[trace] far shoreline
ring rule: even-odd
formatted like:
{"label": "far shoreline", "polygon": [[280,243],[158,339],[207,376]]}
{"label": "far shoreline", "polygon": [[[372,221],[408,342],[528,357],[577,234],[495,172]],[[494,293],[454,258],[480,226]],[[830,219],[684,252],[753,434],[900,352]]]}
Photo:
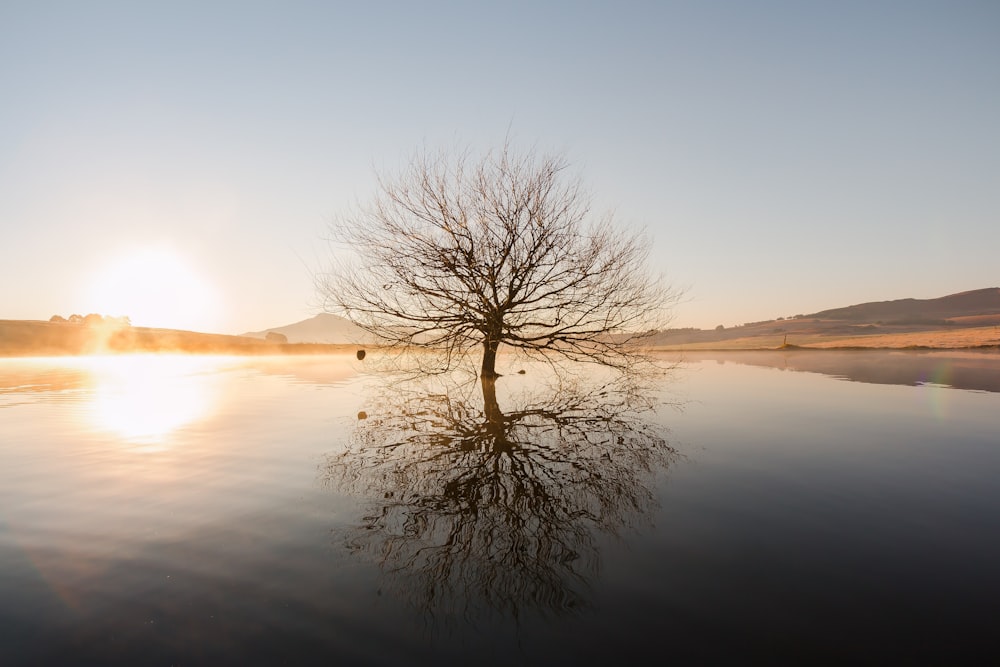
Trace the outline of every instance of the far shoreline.
{"label": "far shoreline", "polygon": [[887,350],[1000,350],[1000,327],[991,325],[982,327],[900,331],[871,334],[855,334],[843,335],[824,333],[804,333],[798,334],[779,332],[763,335],[736,337],[730,339],[698,342],[661,343],[649,346],[649,350],[674,352],[685,351],[730,351],[753,350],[759,351],[822,350],[839,350],[843,351],[876,349]]}
{"label": "far shoreline", "polygon": [[[365,348],[375,349],[383,346],[358,343],[323,343],[281,342],[254,337],[141,327],[28,320],[0,320],[0,358],[74,356],[157,353],[174,354],[209,354],[243,356],[295,356],[354,353]],[[840,335],[820,333],[752,335],[724,340],[670,343],[662,340],[671,332],[658,333],[656,345],[637,345],[637,349],[649,353],[770,352],[883,350],[888,351],[945,351],[1000,352],[1000,326],[893,332],[863,335]]]}
{"label": "far shoreline", "polygon": [[276,342],[250,337],[153,328],[114,325],[110,326],[28,320],[0,320],[0,358],[47,357],[64,357],[129,354],[209,354],[243,356],[344,354],[359,350],[359,345],[344,343],[298,343]]}

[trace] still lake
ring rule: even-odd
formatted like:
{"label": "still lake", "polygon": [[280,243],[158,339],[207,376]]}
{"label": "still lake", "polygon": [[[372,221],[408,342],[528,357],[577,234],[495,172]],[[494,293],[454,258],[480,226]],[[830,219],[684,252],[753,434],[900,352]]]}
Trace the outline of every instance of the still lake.
{"label": "still lake", "polygon": [[652,656],[685,662],[789,661],[959,663],[994,647],[1000,609],[1000,359],[997,353],[769,352],[690,356],[669,373],[638,387],[607,386],[601,377],[554,378],[538,365],[503,377],[489,389],[477,383],[391,381],[350,356],[283,358],[144,356],[0,360],[0,664],[372,664],[599,664]]}

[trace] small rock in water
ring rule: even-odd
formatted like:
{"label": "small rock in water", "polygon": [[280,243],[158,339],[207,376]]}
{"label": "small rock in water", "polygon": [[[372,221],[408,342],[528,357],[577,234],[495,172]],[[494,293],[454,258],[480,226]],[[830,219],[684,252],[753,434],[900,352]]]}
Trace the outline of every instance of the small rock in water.
{"label": "small rock in water", "polygon": [[362,360],[364,359],[366,355],[366,351],[363,349],[361,349],[357,351],[356,356],[358,360]]}

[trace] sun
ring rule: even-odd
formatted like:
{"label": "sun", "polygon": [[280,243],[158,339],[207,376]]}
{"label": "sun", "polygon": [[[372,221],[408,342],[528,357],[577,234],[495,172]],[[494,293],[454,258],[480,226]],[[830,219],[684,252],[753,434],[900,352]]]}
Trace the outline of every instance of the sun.
{"label": "sun", "polygon": [[216,288],[175,252],[166,248],[143,248],[122,255],[99,269],[85,298],[87,312],[119,317],[128,316],[134,326],[154,327],[198,331],[212,331],[220,321],[219,302]]}

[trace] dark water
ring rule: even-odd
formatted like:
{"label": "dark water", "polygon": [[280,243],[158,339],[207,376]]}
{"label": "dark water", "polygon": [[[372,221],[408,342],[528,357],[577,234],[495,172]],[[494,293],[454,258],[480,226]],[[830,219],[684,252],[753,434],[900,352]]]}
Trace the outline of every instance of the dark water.
{"label": "dark water", "polygon": [[596,664],[655,656],[658,662],[745,662],[962,663],[991,648],[1000,613],[1000,419],[997,356],[879,354],[791,362],[751,355],[689,360],[669,376],[643,387],[607,386],[600,376],[557,381],[538,368],[501,378],[493,388],[473,383],[386,383],[352,357],[311,359],[142,358],[109,360],[0,360],[0,664]]}

